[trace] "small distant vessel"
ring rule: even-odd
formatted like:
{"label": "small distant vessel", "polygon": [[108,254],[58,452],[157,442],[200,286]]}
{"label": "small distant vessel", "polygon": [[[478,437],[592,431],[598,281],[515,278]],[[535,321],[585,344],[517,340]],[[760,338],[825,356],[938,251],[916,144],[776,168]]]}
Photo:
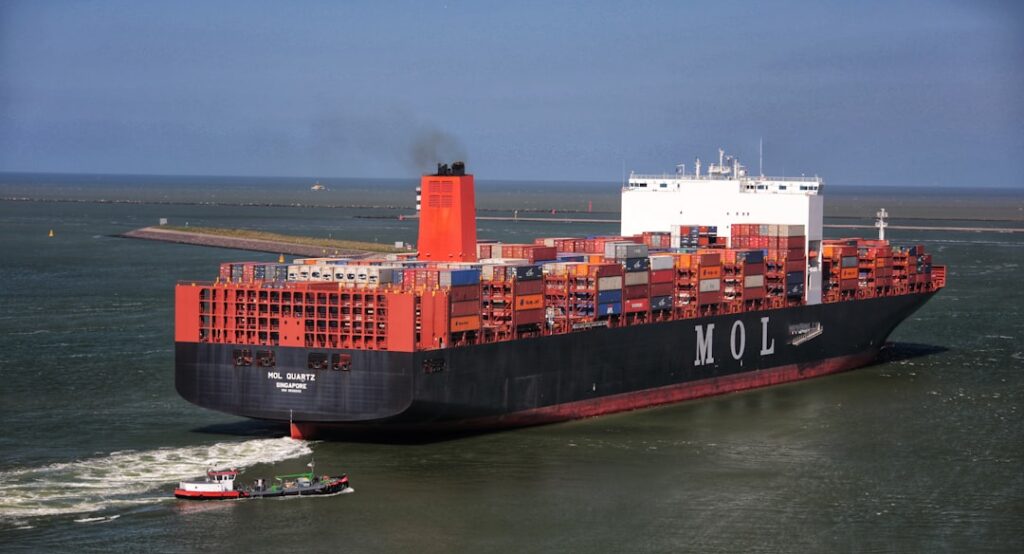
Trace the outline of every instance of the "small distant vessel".
{"label": "small distant vessel", "polygon": [[234,484],[239,473],[235,468],[208,471],[204,481],[181,481],[174,494],[177,498],[195,500],[215,500],[270,497],[327,495],[343,492],[351,489],[347,475],[335,476],[324,475],[320,476],[315,475],[313,462],[309,462],[309,472],[275,476],[273,482],[269,484],[262,478],[256,479],[251,486],[239,485]]}
{"label": "small distant vessel", "polygon": [[311,186],[311,190],[314,191],[325,191],[330,190],[325,186],[318,181],[313,185]]}

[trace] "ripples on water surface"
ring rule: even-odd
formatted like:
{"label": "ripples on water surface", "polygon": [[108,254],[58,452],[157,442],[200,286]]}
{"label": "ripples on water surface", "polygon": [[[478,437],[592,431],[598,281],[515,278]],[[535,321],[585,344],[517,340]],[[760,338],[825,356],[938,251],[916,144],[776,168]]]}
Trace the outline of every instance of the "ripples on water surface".
{"label": "ripples on water surface", "polygon": [[[696,551],[1018,551],[1024,519],[1022,383],[1024,323],[1021,277],[1022,235],[892,231],[895,242],[928,244],[938,262],[951,265],[949,287],[898,329],[884,363],[842,375],[690,403],[537,428],[439,441],[307,443],[280,438],[283,429],[189,406],[173,392],[172,287],[177,280],[208,279],[224,259],[277,259],[272,255],[115,239],[107,236],[169,217],[173,221],[379,241],[414,240],[416,223],[393,218],[402,208],[255,207],[190,204],[196,197],[245,198],[271,203],[308,203],[308,183],[164,183],[59,183],[55,186],[9,181],[0,185],[0,198],[40,190],[51,197],[166,199],[169,205],[0,201],[0,365],[4,386],[0,388],[0,550],[91,551],[283,550],[297,547],[314,551]],[[244,466],[243,479],[302,470],[311,455],[324,472],[348,471],[359,493],[338,498],[196,504],[169,499],[176,480],[200,475],[210,465]],[[1020,192],[989,196],[956,192],[920,200],[902,190],[885,205],[883,189],[843,191],[834,188],[832,214],[869,217],[884,204],[896,217],[1009,219],[1024,206]],[[481,205],[495,209],[579,209],[590,199],[597,210],[617,211],[617,191],[604,185],[504,183],[480,186]],[[508,241],[537,236],[615,232],[615,225],[485,222],[480,235]],[[336,187],[328,204],[413,205],[400,181],[387,186]]]}

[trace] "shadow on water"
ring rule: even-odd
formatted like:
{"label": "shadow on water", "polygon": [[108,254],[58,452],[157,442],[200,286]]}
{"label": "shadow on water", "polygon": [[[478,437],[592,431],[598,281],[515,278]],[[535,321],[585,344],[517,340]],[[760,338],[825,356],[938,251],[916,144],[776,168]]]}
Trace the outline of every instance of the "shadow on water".
{"label": "shadow on water", "polygon": [[894,342],[896,343],[887,343],[881,350],[877,358],[871,365],[876,365],[884,363],[897,362],[930,356],[947,352],[949,348],[942,346],[918,343]]}

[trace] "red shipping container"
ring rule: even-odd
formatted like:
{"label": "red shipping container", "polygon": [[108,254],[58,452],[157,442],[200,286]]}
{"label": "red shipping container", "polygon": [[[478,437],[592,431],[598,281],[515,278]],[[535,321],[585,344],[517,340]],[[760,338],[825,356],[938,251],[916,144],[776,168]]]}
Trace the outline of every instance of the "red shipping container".
{"label": "red shipping container", "polygon": [[545,319],[545,309],[541,308],[542,309],[524,310],[516,311],[514,316],[516,325],[537,324],[543,323]]}
{"label": "red shipping container", "polygon": [[840,281],[840,289],[844,291],[856,290],[859,287],[857,279],[845,279]]}
{"label": "red shipping container", "polygon": [[723,298],[723,294],[720,290],[715,292],[702,292],[698,294],[698,304],[703,305],[720,304]]}
{"label": "red shipping container", "polygon": [[699,264],[701,267],[716,266],[721,265],[721,257],[719,253],[701,253],[699,256]]}
{"label": "red shipping container", "polygon": [[675,276],[675,269],[664,269],[662,270],[654,270],[650,272],[650,283],[672,283]]}
{"label": "red shipping container", "polygon": [[481,307],[479,300],[470,300],[472,301],[453,302],[451,305],[451,316],[458,317],[479,314]]}
{"label": "red shipping container", "polygon": [[761,299],[765,298],[766,294],[765,289],[761,287],[755,287],[753,288],[744,288],[743,291],[742,296],[744,300],[754,300]]}
{"label": "red shipping container", "polygon": [[650,287],[650,294],[652,297],[663,296],[668,296],[674,294],[675,290],[675,284],[671,282],[666,283],[653,283]]}
{"label": "red shipping container", "polygon": [[644,298],[640,299],[632,299],[626,300],[623,304],[623,308],[626,313],[647,312],[650,308],[650,302],[648,298]]}
{"label": "red shipping container", "polygon": [[524,295],[541,294],[544,290],[544,279],[532,279],[534,280],[520,281],[515,281],[515,293],[518,295]]}
{"label": "red shipping container", "polygon": [[806,238],[803,236],[794,236],[790,237],[779,237],[780,247],[791,248],[799,248],[802,250],[806,242]]}
{"label": "red shipping container", "polygon": [[785,272],[801,271],[806,269],[806,260],[802,259],[788,259],[785,263]]}
{"label": "red shipping container", "polygon": [[589,267],[589,275],[592,277],[620,276],[624,274],[624,267],[620,264],[616,263],[606,264],[591,264]]}
{"label": "red shipping container", "polygon": [[649,290],[647,285],[632,285],[630,286],[625,286],[623,290],[623,295],[624,299],[635,299],[649,297]]}
{"label": "red shipping container", "polygon": [[546,261],[555,260],[557,257],[557,249],[553,246],[533,246],[531,247],[524,247],[524,253],[529,262],[534,263],[540,261]]}
{"label": "red shipping container", "polygon": [[744,264],[743,271],[744,275],[760,275],[764,274],[764,262],[748,262]]}
{"label": "red shipping container", "polygon": [[480,296],[480,287],[477,285],[464,285],[450,288],[450,297],[453,302],[462,302],[470,300],[479,300]]}

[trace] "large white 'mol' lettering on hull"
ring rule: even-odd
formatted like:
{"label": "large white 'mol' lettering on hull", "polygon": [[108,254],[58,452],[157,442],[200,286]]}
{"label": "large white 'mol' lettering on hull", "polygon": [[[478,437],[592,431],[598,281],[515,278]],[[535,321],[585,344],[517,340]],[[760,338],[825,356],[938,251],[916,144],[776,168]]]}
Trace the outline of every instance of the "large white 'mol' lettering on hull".
{"label": "large white 'mol' lettering on hull", "polygon": [[[695,367],[715,363],[712,349],[715,324],[708,324],[703,326],[699,325],[694,326],[696,337],[696,350],[694,362]],[[731,327],[730,340],[730,353],[735,360],[740,360],[743,356],[746,344],[746,331],[742,320],[736,320]],[[760,351],[761,356],[774,354],[775,348],[774,338],[769,340],[768,329],[770,319],[768,316],[760,318],[762,330],[762,341]]]}

